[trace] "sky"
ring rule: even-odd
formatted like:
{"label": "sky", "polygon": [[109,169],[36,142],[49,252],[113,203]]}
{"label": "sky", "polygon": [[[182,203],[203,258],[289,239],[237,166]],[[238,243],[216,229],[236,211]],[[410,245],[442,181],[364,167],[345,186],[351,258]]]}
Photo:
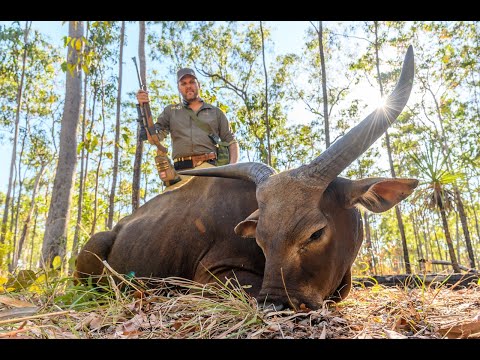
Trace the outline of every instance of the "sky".
{"label": "sky", "polygon": [[[307,21],[268,21],[263,23],[272,29],[272,38],[275,48],[275,54],[283,54],[289,52],[300,53],[304,40],[306,29],[312,25]],[[122,88],[123,95],[132,90],[138,88],[138,80],[133,62],[131,59],[134,55],[138,58],[138,24],[126,23],[126,29],[128,41],[124,51],[123,79]],[[68,34],[68,22],[63,23],[60,21],[33,21],[32,28],[40,31],[49,37],[52,42],[57,43],[62,47],[62,38]],[[0,144],[0,191],[6,193],[8,186],[8,180],[11,157],[12,146],[7,137]],[[297,119],[308,116],[309,113],[301,106],[294,106],[291,112],[295,112],[295,118]],[[0,25],[10,25],[11,21],[0,21]]]}

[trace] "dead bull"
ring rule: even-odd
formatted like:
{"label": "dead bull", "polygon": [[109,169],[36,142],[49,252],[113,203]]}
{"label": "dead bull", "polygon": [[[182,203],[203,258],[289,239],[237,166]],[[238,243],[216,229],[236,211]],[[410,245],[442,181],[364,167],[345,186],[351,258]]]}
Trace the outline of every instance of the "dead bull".
{"label": "dead bull", "polygon": [[157,196],[123,219],[110,231],[94,234],[78,256],[76,277],[102,274],[103,265],[90,251],[108,262],[117,272],[124,273],[134,271],[136,275],[158,277],[179,276],[204,283],[235,276],[241,284],[252,286],[248,291],[262,302],[266,301],[281,307],[285,305],[297,308],[302,304],[311,309],[317,309],[327,297],[339,300],[347,296],[351,287],[351,268],[363,240],[362,222],[356,205],[361,205],[374,213],[388,210],[411,194],[419,182],[414,179],[371,178],[354,180],[337,177],[341,172],[373,144],[396,119],[406,105],[413,85],[414,67],[413,48],[408,47],[400,78],[385,106],[376,110],[310,163],[278,174],[272,168],[261,163],[241,163],[219,167],[184,171],[180,173],[198,176],[181,188]]}

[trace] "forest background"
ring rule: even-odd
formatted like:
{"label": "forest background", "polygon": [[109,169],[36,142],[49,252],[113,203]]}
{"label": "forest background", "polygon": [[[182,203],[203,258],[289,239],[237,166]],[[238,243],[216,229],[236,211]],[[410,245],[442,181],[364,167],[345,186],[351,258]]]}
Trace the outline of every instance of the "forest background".
{"label": "forest background", "polygon": [[[406,48],[411,44],[415,50],[416,72],[412,95],[398,121],[362,156],[343,172],[342,176],[353,178],[386,176],[419,178],[420,184],[414,194],[395,208],[382,214],[362,212],[365,240],[353,269],[355,274],[398,274],[424,271],[422,260],[448,262],[456,272],[478,266],[480,248],[479,195],[480,37],[480,22],[440,21],[301,22],[302,35],[295,47],[282,48],[279,27],[285,35],[294,24],[290,22],[198,22],[162,21],[158,22],[96,21],[59,22],[64,33],[47,34],[30,21],[4,22],[0,26],[0,141],[2,152],[0,175],[0,275],[26,269],[38,270],[45,262],[69,271],[80,248],[93,233],[106,230],[164,189],[154,166],[155,147],[139,142],[135,94],[138,84],[131,56],[137,56],[152,100],[152,112],[157,116],[166,105],[179,101],[175,80],[175,71],[182,66],[193,66],[200,78],[202,98],[225,111],[240,144],[240,161],[261,161],[280,171],[308,163],[379,105],[383,94],[389,94],[397,80]],[[426,263],[429,271],[439,272],[445,266]]]}

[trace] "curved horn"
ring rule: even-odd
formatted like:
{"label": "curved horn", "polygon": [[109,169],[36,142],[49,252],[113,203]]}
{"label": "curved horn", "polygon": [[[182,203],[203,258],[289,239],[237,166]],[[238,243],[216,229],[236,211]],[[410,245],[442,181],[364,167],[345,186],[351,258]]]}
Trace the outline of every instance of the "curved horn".
{"label": "curved horn", "polygon": [[206,176],[230,178],[246,180],[253,182],[258,186],[270,176],[277,173],[274,169],[269,166],[262,163],[254,162],[241,162],[243,163],[229,164],[223,166],[188,170],[178,171],[178,173],[183,175]]}
{"label": "curved horn", "polygon": [[333,144],[329,148],[310,163],[302,166],[292,171],[292,175],[297,176],[302,176],[313,177],[318,181],[328,184],[365,151],[381,136],[396,119],[403,109],[409,98],[413,84],[414,70],[414,56],[411,44],[406,53],[401,74],[398,82],[395,88],[388,98],[384,106],[374,111],[361,122]]}

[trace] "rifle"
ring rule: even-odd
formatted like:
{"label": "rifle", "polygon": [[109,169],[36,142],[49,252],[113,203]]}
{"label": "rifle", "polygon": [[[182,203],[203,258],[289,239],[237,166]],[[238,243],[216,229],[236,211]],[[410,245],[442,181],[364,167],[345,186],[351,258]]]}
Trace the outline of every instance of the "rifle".
{"label": "rifle", "polygon": [[[181,180],[181,179],[175,170],[167,155],[167,148],[163,146],[158,135],[158,133],[154,125],[153,119],[149,103],[145,103],[142,105],[136,104],[139,121],[146,131],[148,143],[157,146],[157,155],[155,158],[155,162],[157,170],[162,181],[168,186],[172,185]],[[136,57],[132,57],[136,70],[139,83],[141,89],[146,91],[146,85],[142,83],[141,77],[139,71],[136,60]]]}

